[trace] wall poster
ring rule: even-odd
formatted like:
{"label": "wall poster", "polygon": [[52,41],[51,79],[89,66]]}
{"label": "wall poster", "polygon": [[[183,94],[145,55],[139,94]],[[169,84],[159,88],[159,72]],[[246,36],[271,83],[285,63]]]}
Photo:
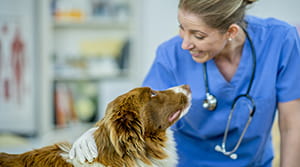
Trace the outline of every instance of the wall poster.
{"label": "wall poster", "polygon": [[[31,7],[27,8],[22,5],[24,2],[19,1],[18,6],[6,4],[6,8],[9,12],[0,7],[0,132],[15,132],[23,134],[33,134],[35,131],[36,116],[34,108],[35,103],[34,96],[34,90],[35,86],[34,79],[34,49],[33,47],[34,39],[33,35],[33,6],[31,2]],[[25,0],[27,3],[32,0]],[[18,8],[24,8],[19,10]]]}

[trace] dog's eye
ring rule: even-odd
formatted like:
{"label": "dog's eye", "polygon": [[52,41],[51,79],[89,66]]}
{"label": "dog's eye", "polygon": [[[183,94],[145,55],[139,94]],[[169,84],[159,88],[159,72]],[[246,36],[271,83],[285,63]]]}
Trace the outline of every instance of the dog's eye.
{"label": "dog's eye", "polygon": [[155,91],[151,91],[151,97],[153,97],[157,96],[157,93]]}

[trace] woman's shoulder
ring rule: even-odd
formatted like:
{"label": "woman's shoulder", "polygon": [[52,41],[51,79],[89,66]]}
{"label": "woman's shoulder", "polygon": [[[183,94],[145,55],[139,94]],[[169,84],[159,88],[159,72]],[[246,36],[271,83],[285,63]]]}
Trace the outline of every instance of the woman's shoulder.
{"label": "woman's shoulder", "polygon": [[156,51],[156,56],[157,60],[160,60],[167,61],[174,66],[179,62],[186,62],[187,64],[190,63],[194,62],[191,57],[188,50],[184,50],[181,46],[182,42],[183,39],[178,35],[175,36],[170,38],[164,42],[160,44]]}
{"label": "woman's shoulder", "polygon": [[298,35],[296,27],[284,21],[274,18],[261,18],[254,16],[246,16],[247,28],[247,30],[251,37],[253,37],[254,41],[259,42],[261,47],[264,42],[269,43],[273,43],[275,48],[276,45],[277,47],[283,44],[288,40],[294,40],[298,38],[299,38]]}
{"label": "woman's shoulder", "polygon": [[159,47],[159,48],[163,49],[161,48],[166,48],[170,49],[171,48],[175,49],[179,47],[179,48],[181,47],[182,39],[179,35],[175,35],[177,36],[174,36],[160,44]]}
{"label": "woman's shoulder", "polygon": [[270,30],[281,31],[286,31],[292,28],[294,28],[295,27],[285,21],[277,19],[277,18],[270,17],[266,18],[262,18],[250,15],[247,15],[245,19],[249,27],[255,29],[262,29],[270,31]]}
{"label": "woman's shoulder", "polygon": [[[189,51],[187,50],[182,49],[182,47],[181,47],[183,39],[178,35],[177,35],[170,38],[162,43],[161,43],[157,49],[157,53],[160,55],[164,55],[165,57],[177,59],[184,59],[189,57],[191,57],[187,55],[189,55]],[[182,55],[186,55],[187,56],[182,56]]]}

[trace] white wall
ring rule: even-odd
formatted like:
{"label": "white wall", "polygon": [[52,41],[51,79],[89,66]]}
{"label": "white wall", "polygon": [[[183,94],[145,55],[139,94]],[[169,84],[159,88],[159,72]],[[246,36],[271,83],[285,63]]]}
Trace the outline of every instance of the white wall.
{"label": "white wall", "polygon": [[249,9],[248,13],[254,15],[262,17],[273,17],[284,20],[292,24],[300,24],[300,17],[299,19],[300,13],[299,9],[300,5],[300,1],[298,0],[259,0],[259,1],[255,3],[253,7]]}
{"label": "white wall", "polygon": [[157,47],[160,43],[177,34],[178,29],[177,18],[177,8],[178,0],[138,0],[138,2],[135,2],[135,18],[133,27],[134,31],[134,35],[136,43],[134,43],[134,57],[131,62],[132,72],[133,79],[140,84],[148,71],[155,55],[155,51]]}
{"label": "white wall", "polygon": [[[135,45],[135,53],[134,58],[132,62],[132,76],[136,82],[141,83],[143,79],[148,71],[150,67],[155,55],[155,51],[158,45],[163,41],[167,40],[172,36],[177,33],[178,29],[177,16],[177,8],[178,0],[140,0],[136,2],[136,7],[135,11],[138,16],[135,18],[137,23],[134,25],[136,29],[134,33],[135,33],[137,43]],[[300,20],[299,18],[300,14],[299,10],[300,4],[299,0],[260,0],[253,4],[252,8],[249,9],[248,13],[258,16],[265,17],[274,17],[285,20],[293,24],[300,24]]]}

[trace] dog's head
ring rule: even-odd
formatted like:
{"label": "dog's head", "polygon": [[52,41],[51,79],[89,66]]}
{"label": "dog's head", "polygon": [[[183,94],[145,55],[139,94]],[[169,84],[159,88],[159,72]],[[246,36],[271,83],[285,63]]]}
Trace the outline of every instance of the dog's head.
{"label": "dog's head", "polygon": [[166,131],[170,126],[178,120],[185,114],[186,114],[190,106],[191,94],[189,86],[185,85],[175,87],[162,91],[155,91],[148,87],[144,87],[136,88],[118,97],[108,104],[105,116],[102,122],[108,131],[108,137],[118,155],[124,159],[128,158],[132,160],[139,159],[145,163],[150,163],[149,158],[163,159],[167,156],[164,150],[167,138]]}

